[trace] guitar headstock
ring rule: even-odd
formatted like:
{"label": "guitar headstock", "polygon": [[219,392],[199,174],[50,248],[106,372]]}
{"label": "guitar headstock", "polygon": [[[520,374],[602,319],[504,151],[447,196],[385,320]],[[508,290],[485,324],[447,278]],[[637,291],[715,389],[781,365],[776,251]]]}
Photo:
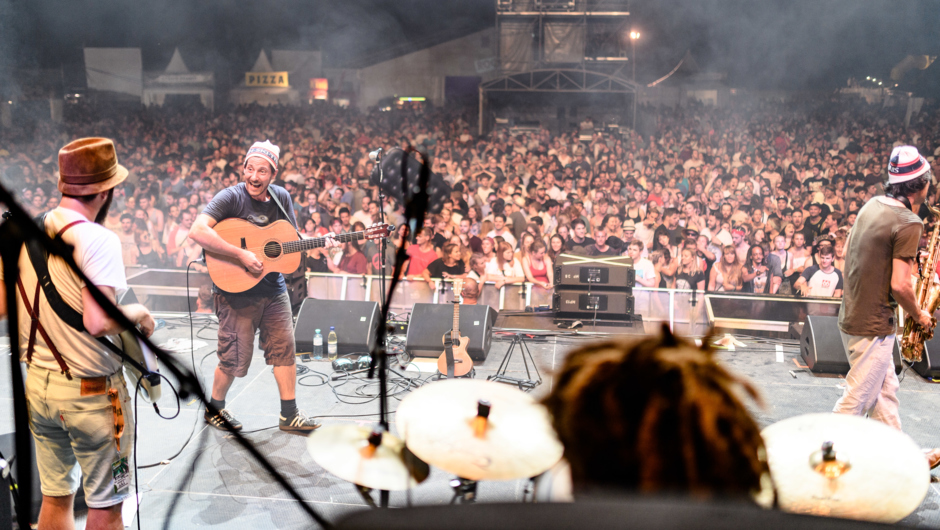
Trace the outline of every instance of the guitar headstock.
{"label": "guitar headstock", "polygon": [[464,284],[464,280],[460,278],[453,280],[453,287],[454,299],[456,300],[460,297]]}
{"label": "guitar headstock", "polygon": [[363,231],[365,239],[369,240],[387,238],[394,229],[393,225],[381,223],[377,223],[367,228]]}

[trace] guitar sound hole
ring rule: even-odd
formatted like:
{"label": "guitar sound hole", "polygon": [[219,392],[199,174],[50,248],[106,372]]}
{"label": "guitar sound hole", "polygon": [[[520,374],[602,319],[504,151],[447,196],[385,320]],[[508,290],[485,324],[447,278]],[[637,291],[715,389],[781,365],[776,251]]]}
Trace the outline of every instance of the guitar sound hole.
{"label": "guitar sound hole", "polygon": [[270,241],[265,244],[264,249],[264,253],[267,258],[271,259],[276,258],[280,256],[282,252],[282,248],[280,244],[274,241]]}

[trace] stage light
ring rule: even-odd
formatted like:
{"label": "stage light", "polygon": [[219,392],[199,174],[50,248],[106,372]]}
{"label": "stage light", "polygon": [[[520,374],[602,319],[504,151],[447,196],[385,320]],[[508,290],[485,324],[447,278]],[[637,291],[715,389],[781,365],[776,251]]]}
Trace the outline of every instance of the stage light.
{"label": "stage light", "polygon": [[636,40],[640,38],[641,35],[640,32],[636,31],[631,31],[629,35],[632,40]]}

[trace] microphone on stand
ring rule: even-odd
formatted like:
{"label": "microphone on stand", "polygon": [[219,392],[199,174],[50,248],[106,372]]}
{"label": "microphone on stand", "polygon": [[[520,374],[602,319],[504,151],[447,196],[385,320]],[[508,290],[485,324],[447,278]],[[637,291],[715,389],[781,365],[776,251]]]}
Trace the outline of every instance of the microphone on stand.
{"label": "microphone on stand", "polygon": [[384,151],[381,147],[369,153],[369,157],[372,162],[378,162],[381,158],[382,155]]}

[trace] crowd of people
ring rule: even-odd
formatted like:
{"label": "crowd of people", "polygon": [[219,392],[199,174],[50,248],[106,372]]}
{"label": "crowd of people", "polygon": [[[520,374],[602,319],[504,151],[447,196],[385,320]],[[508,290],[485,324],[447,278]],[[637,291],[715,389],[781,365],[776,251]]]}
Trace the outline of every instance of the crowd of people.
{"label": "crowd of people", "polygon": [[[364,113],[327,105],[298,108],[249,106],[229,107],[213,114],[203,109],[147,109],[125,112],[90,107],[64,123],[40,122],[27,130],[14,128],[0,131],[0,179],[14,189],[31,215],[56,206],[56,152],[68,137],[99,136],[114,138],[130,176],[116,191],[105,225],[120,236],[125,266],[184,268],[203,251],[188,235],[195,219],[218,191],[241,181],[242,156],[253,142],[269,140],[280,147],[282,167],[276,179],[292,196],[300,231],[307,236],[360,231],[382,219],[377,188],[369,180],[373,165],[367,154],[373,148],[415,147],[454,190],[440,213],[430,214],[412,242],[399,230],[394,233],[385,260],[391,272],[397,247],[407,245],[406,279],[467,278],[464,297],[473,300],[480,281],[508,284],[528,282],[549,290],[554,283],[553,264],[561,254],[632,257],[639,287],[841,297],[845,245],[859,208],[872,197],[883,193],[888,156],[895,145],[916,145],[936,169],[940,155],[940,113],[928,104],[907,128],[895,111],[826,99],[792,104],[765,103],[727,110],[701,106],[644,110],[657,125],[652,135],[594,130],[589,120],[558,135],[545,129],[514,134],[500,128],[480,137],[473,133],[472,109],[436,108]],[[310,250],[304,263],[307,271],[358,274],[376,273],[382,262],[377,241],[348,241],[337,247]],[[398,227],[404,222],[404,205],[386,199],[384,220]]]}

